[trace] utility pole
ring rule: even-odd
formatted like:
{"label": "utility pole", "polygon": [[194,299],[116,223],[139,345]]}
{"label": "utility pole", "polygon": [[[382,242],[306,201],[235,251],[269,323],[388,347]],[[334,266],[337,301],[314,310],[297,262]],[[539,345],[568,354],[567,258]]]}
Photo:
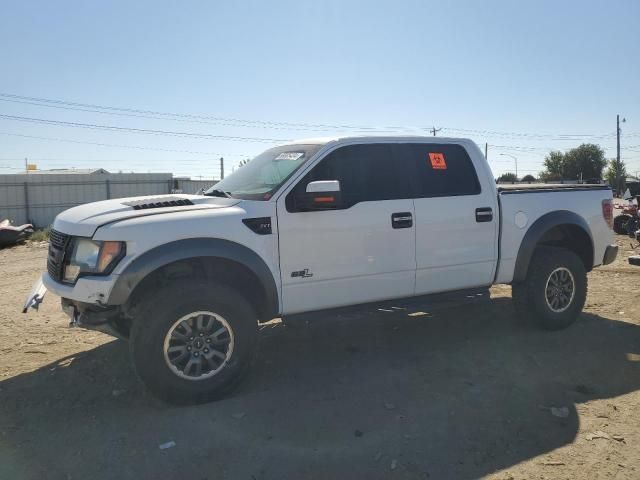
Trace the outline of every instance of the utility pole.
{"label": "utility pole", "polygon": [[485,146],[485,160],[489,161],[488,160],[488,144],[486,141]]}
{"label": "utility pole", "polygon": [[222,157],[221,156],[220,161],[221,179],[224,179],[224,158]]}
{"label": "utility pole", "polygon": [[434,125],[430,130],[434,137],[436,136],[437,132],[441,131],[443,129],[441,128],[436,129]]}
{"label": "utility pole", "polygon": [[25,174],[28,174],[29,173],[28,166],[28,160],[25,156]]}
{"label": "utility pole", "polygon": [[[617,146],[616,167],[616,191],[619,197],[621,193],[621,170],[620,147],[620,119],[618,113],[617,118],[617,126],[616,130],[617,134]],[[625,121],[623,118],[623,122]]]}
{"label": "utility pole", "polygon": [[617,146],[616,167],[616,193],[620,196],[620,134],[619,117],[618,113],[616,124],[617,124],[616,128],[617,138]]}

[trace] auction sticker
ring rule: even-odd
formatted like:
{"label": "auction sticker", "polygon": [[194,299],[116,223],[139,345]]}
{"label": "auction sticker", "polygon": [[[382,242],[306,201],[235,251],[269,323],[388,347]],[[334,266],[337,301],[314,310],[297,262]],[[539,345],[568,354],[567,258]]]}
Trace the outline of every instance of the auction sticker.
{"label": "auction sticker", "polygon": [[302,157],[304,156],[304,152],[283,152],[276,157],[275,160],[285,160],[294,161],[298,160]]}

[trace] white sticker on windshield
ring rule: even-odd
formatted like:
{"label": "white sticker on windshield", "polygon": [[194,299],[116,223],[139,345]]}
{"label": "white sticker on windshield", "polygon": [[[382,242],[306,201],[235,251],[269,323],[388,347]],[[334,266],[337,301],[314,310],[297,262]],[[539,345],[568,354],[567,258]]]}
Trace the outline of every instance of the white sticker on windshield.
{"label": "white sticker on windshield", "polygon": [[304,152],[283,152],[276,157],[275,160],[286,160],[293,161],[298,160],[302,157],[304,156]]}

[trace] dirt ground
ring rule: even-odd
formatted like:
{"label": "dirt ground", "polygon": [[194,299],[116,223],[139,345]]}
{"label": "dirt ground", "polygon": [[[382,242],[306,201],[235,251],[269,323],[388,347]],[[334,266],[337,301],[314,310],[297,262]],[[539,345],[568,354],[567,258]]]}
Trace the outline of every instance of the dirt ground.
{"label": "dirt ground", "polygon": [[[127,344],[102,334],[69,328],[56,297],[48,296],[40,311],[22,315],[21,304],[45,264],[46,243],[0,250],[0,479],[272,479],[387,478],[446,479],[640,478],[640,315],[637,292],[640,269],[626,265],[630,240],[618,236],[622,251],[615,263],[590,273],[588,305],[579,322],[563,332],[542,332],[514,317],[509,286],[491,289],[492,302],[480,300],[447,308],[424,306],[402,310],[377,311],[286,326],[276,320],[262,328],[260,349],[254,368],[240,388],[227,399],[197,407],[170,407],[152,398],[134,376],[128,361]],[[168,441],[176,445],[160,449]]]}

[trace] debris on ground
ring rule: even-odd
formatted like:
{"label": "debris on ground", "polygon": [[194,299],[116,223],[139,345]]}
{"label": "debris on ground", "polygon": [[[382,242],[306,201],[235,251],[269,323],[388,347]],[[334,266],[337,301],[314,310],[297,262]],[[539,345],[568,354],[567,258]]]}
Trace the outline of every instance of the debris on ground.
{"label": "debris on ground", "polygon": [[391,410],[395,409],[395,405],[391,403],[385,403],[384,405],[385,409],[390,410]]}
{"label": "debris on ground", "polygon": [[163,450],[171,448],[176,446],[176,442],[172,441],[170,441],[159,445],[160,450]]}
{"label": "debris on ground", "polygon": [[245,417],[246,413],[244,412],[238,412],[240,413],[235,413],[231,415],[233,418],[237,419],[241,419]]}
{"label": "debris on ground", "polygon": [[358,437],[362,437],[363,436],[363,432],[361,430],[357,430],[357,428],[354,432],[354,436]]}
{"label": "debris on ground", "polygon": [[609,439],[611,438],[607,433],[600,430],[597,430],[586,435],[586,439],[590,441],[596,439]]}
{"label": "debris on ground", "polygon": [[0,248],[9,247],[21,242],[30,237],[34,232],[34,228],[32,224],[26,224],[19,226],[13,226],[10,220],[6,219],[1,221],[0,222]]}
{"label": "debris on ground", "polygon": [[395,459],[393,459],[390,466],[391,470],[395,470],[397,467],[397,460]]}

